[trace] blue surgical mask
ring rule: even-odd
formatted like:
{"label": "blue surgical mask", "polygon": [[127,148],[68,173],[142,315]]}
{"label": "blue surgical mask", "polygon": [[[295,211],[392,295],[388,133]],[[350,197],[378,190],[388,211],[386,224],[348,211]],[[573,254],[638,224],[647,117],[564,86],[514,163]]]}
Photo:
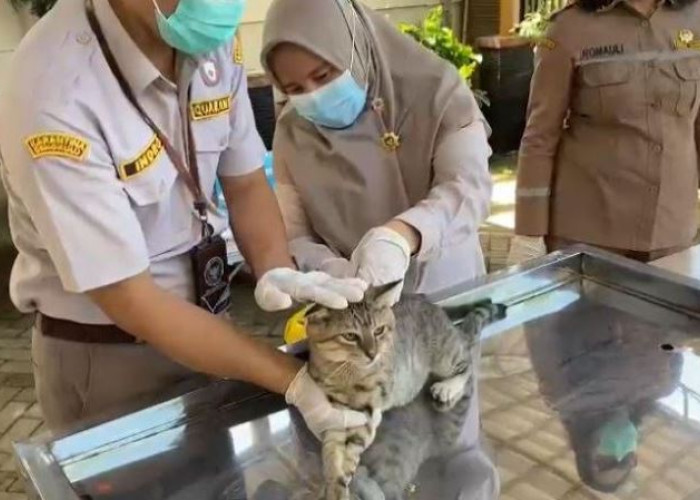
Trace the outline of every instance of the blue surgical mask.
{"label": "blue surgical mask", "polygon": [[184,53],[191,55],[200,55],[214,50],[232,40],[239,25],[245,8],[245,0],[180,0],[174,13],[167,17],[161,12],[155,0],[153,0],[156,10],[157,24],[162,37],[168,45]]}
{"label": "blue surgical mask", "polygon": [[310,93],[290,96],[290,102],[301,116],[311,122],[321,126],[333,129],[344,129],[353,125],[365,109],[367,100],[367,91],[357,84],[349,69],[333,81]]}

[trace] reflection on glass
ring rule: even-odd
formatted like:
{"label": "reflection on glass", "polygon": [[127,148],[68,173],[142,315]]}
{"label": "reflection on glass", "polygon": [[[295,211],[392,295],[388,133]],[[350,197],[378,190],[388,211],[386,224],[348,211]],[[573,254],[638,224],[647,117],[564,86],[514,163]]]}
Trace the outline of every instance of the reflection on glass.
{"label": "reflection on glass", "polygon": [[271,433],[276,434],[280,432],[289,428],[291,421],[288,411],[283,411],[271,415],[267,418],[269,419],[270,431]]}
{"label": "reflection on glass", "polygon": [[241,454],[252,448],[254,441],[252,423],[245,423],[232,428],[229,432],[235,449],[237,454]]}
{"label": "reflection on glass", "polygon": [[680,386],[669,396],[660,400],[660,403],[669,410],[685,419],[696,423],[700,423],[700,357],[691,352],[682,352],[683,364],[683,369],[681,375]]}

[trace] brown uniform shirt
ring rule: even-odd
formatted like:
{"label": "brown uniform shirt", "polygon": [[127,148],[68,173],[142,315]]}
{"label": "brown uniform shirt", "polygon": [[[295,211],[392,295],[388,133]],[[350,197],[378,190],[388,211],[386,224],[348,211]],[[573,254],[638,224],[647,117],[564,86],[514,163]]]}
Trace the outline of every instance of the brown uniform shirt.
{"label": "brown uniform shirt", "polygon": [[555,16],[547,38],[538,44],[527,126],[520,151],[516,219],[516,232],[522,235],[537,236],[546,235],[613,248],[646,251],[690,245],[697,231],[698,171],[698,109],[700,105],[700,1],[680,8],[665,0],[650,18],[643,17],[623,0],[618,0],[597,13],[586,12],[574,3]]}

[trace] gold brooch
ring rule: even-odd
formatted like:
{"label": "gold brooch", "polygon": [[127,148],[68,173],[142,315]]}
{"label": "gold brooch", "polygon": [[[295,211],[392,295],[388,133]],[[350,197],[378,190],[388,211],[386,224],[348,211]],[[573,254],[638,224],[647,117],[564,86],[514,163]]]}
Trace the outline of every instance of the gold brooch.
{"label": "gold brooch", "polygon": [[393,132],[386,132],[382,137],[382,143],[385,149],[390,152],[394,152],[400,148],[401,144],[401,140],[400,136]]}
{"label": "gold brooch", "polygon": [[677,38],[675,44],[677,49],[690,48],[694,45],[695,35],[691,30],[687,29],[683,29],[678,32]]}

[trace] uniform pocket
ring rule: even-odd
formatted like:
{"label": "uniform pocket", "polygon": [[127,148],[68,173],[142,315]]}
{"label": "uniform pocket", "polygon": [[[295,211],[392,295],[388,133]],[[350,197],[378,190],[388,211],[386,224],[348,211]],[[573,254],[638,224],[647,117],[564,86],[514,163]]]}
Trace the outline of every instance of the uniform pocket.
{"label": "uniform pocket", "polygon": [[214,119],[193,123],[193,134],[196,146],[198,164],[202,186],[204,193],[211,198],[213,194],[215,180],[216,180],[218,168],[225,150],[228,149],[230,128],[228,114]]}
{"label": "uniform pocket", "polygon": [[628,105],[630,91],[629,84],[633,79],[635,68],[630,62],[603,62],[580,66],[578,74],[578,91],[574,97],[573,109],[577,114],[593,118],[612,118],[630,109]]}
{"label": "uniform pocket", "polygon": [[168,160],[161,160],[158,164],[139,175],[124,181],[124,189],[131,201],[132,209],[139,221],[151,257],[163,255],[186,244],[190,236],[193,218],[191,201],[191,197],[185,197],[184,189],[179,191],[176,182],[178,174],[173,165]]}
{"label": "uniform pocket", "polygon": [[700,58],[687,58],[675,62],[674,65],[675,72],[679,80],[679,96],[676,110],[679,115],[686,116],[695,110],[698,99],[698,86],[700,83]]}

